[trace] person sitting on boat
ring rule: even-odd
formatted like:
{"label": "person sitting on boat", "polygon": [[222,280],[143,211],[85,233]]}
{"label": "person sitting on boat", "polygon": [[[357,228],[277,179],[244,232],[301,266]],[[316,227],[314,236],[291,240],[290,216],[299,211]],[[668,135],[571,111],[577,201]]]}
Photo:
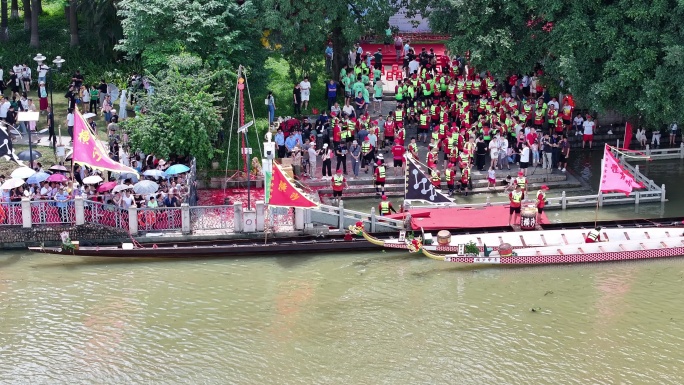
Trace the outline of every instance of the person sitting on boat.
{"label": "person sitting on boat", "polygon": [[547,202],[546,199],[546,193],[549,189],[550,188],[546,185],[542,185],[537,193],[536,199],[537,201],[537,223],[541,223],[541,217],[545,206]]}
{"label": "person sitting on boat", "polygon": [[587,235],[585,241],[587,243],[592,243],[601,242],[600,236],[601,237],[600,233],[602,229],[601,227],[595,227],[597,228],[591,230]]}
{"label": "person sitting on boat", "polygon": [[511,220],[515,215],[515,219],[514,223],[518,223],[519,218],[521,211],[521,204],[524,198],[524,193],[522,189],[520,184],[516,184],[515,190],[509,193],[510,207],[509,218],[508,225],[511,226]]}
{"label": "person sitting on boat", "polygon": [[390,213],[397,213],[397,212],[389,201],[386,195],[382,195],[382,200],[379,205],[378,207],[380,215],[383,216],[390,215]]}

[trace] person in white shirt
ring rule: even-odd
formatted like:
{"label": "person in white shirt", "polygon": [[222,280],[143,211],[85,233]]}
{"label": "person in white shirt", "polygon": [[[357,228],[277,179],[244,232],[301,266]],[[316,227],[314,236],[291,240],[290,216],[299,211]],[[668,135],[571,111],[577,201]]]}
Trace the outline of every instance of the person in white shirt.
{"label": "person in white shirt", "polygon": [[309,158],[309,171],[308,169],[309,178],[313,180],[317,178],[315,176],[316,174],[317,160],[317,156],[318,152],[316,150],[316,143],[312,141],[307,150]]}
{"label": "person in white shirt", "polygon": [[491,160],[491,164],[490,168],[495,169],[498,167],[499,151],[499,139],[498,134],[495,139],[490,141],[489,146],[490,156]]}
{"label": "person in white shirt", "polygon": [[408,67],[409,69],[409,77],[419,70],[420,66],[420,63],[416,57],[415,59],[410,62]]}
{"label": "person in white shirt", "polygon": [[43,63],[37,67],[38,79],[39,84],[41,82],[45,83],[46,79],[46,75],[49,68],[46,64]]}
{"label": "person in white shirt", "polygon": [[73,141],[73,132],[75,120],[75,116],[73,112],[73,109],[69,109],[68,112],[66,120],[68,134],[71,140],[72,143]]}
{"label": "person in white shirt", "polygon": [[661,134],[660,130],[657,130],[657,129],[653,131],[651,145],[654,147],[652,148],[657,148],[660,146]]}
{"label": "person in white shirt", "polygon": [[348,100],[347,102],[343,108],[342,107],[343,116],[351,117],[355,117],[355,111],[353,106],[349,104]]}
{"label": "person in white shirt", "polygon": [[0,102],[0,120],[6,120],[7,116],[7,114],[11,105],[7,98],[3,98]]}
{"label": "person in white shirt", "polygon": [[548,104],[549,107],[553,105],[555,110],[558,111],[559,111],[559,104],[556,98],[554,96]]}
{"label": "person in white shirt", "polygon": [[306,110],[308,109],[309,101],[310,97],[311,85],[308,79],[308,77],[305,77],[303,81],[300,84],[301,95],[302,105],[303,109]]}
{"label": "person in white shirt", "polygon": [[583,127],[584,119],[581,115],[582,114],[577,114],[577,115],[573,120],[573,126],[576,132],[576,136],[581,135],[582,127]]}
{"label": "person in white shirt", "polygon": [[589,142],[589,148],[591,149],[592,148],[593,140],[593,136],[594,132],[595,124],[591,116],[587,114],[587,119],[583,124],[583,144],[582,148],[586,148],[585,147],[586,142]]}
{"label": "person in white shirt", "polygon": [[23,90],[26,93],[30,92],[31,74],[31,68],[24,64],[22,67],[22,71],[21,74]]}
{"label": "person in white shirt", "polygon": [[635,136],[635,137],[640,144],[643,149],[646,145],[647,141],[646,133],[644,128],[639,128],[636,133]]}
{"label": "person in white shirt", "polygon": [[526,141],[523,144],[523,148],[520,155],[520,168],[524,175],[526,176],[530,161],[530,149]]}

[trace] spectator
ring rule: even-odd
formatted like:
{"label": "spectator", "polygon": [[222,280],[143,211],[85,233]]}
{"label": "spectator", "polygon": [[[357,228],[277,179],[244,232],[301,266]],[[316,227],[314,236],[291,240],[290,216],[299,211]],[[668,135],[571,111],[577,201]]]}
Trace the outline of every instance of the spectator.
{"label": "spectator", "polygon": [[267,109],[269,114],[269,125],[270,125],[274,122],[275,118],[275,112],[276,108],[274,96],[272,91],[269,91],[266,100]]}
{"label": "spectator", "polygon": [[293,94],[294,114],[297,115],[301,115],[302,96],[302,92],[301,88],[300,83],[296,83],[293,90]]}
{"label": "spectator", "polygon": [[337,97],[337,85],[333,79],[330,79],[328,83],[326,85],[326,91],[328,103],[327,106],[328,110],[332,111],[332,107],[333,105],[337,105],[336,101]]}
{"label": "spectator", "polygon": [[325,50],[325,66],[326,72],[330,72],[332,71],[333,51],[333,46],[332,42],[329,42]]}
{"label": "spectator", "polygon": [[299,83],[301,91],[301,98],[302,106],[304,110],[308,110],[309,106],[310,95],[311,89],[311,84],[309,81],[308,77],[304,77],[303,81]]}

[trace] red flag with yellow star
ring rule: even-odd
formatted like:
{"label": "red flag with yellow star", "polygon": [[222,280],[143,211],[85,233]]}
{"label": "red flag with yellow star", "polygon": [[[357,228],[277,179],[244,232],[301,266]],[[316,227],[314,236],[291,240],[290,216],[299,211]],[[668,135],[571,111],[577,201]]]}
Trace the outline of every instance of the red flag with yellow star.
{"label": "red flag with yellow star", "polygon": [[300,190],[294,186],[293,182],[289,180],[289,179],[278,164],[274,162],[273,165],[272,176],[270,184],[270,194],[268,202],[268,206],[283,207],[288,207],[311,208],[316,207],[319,205],[309,198]]}

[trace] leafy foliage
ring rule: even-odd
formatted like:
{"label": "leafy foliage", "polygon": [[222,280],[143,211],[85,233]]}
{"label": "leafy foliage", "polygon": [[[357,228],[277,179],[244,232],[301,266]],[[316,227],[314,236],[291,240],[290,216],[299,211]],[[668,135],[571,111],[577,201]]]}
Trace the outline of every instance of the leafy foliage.
{"label": "leafy foliage", "polygon": [[141,150],[146,153],[153,153],[161,157],[167,157],[171,154],[195,156],[199,165],[206,166],[214,159],[215,152],[214,143],[221,128],[222,112],[219,106],[220,98],[210,87],[211,82],[217,73],[204,69],[196,70],[191,73],[183,73],[176,67],[162,71],[156,76],[149,76],[156,92],[149,95],[142,95],[138,103],[144,112],[133,119],[129,119],[123,122],[123,128],[129,132],[132,148]]}
{"label": "leafy foliage", "polygon": [[153,73],[165,68],[165,57],[187,52],[199,57],[212,68],[237,68],[239,64],[259,72],[267,55],[260,45],[261,30],[259,24],[259,16],[253,6],[248,2],[241,6],[232,0],[121,0],[118,5],[124,36],[117,48],[131,57],[141,55],[144,67]]}
{"label": "leafy foliage", "polygon": [[383,34],[385,29],[389,27],[389,19],[401,6],[402,0],[381,1],[361,0],[352,2],[316,0],[304,1],[278,0],[254,0],[263,17],[264,27],[270,29],[268,40],[275,41],[271,46],[280,46],[282,52],[289,62],[299,70],[300,74],[312,72],[314,63],[319,63],[328,41],[333,42],[333,76],[337,77],[346,57],[348,49],[364,35],[373,34]]}
{"label": "leafy foliage", "polygon": [[684,10],[682,1],[669,0],[641,3],[628,0],[573,1],[551,0],[527,0],[503,2],[494,0],[474,0],[456,3],[450,0],[425,0],[414,3],[414,9],[429,5],[430,24],[435,31],[453,35],[448,47],[455,52],[471,51],[474,65],[503,76],[510,72],[529,73],[536,63],[543,63],[547,84],[558,85],[562,79],[565,90],[573,93],[578,101],[585,106],[597,110],[614,109],[630,117],[641,116],[652,128],[674,121],[684,122],[684,111],[680,108],[684,100],[684,76],[678,68],[684,58],[684,32],[680,26]]}

